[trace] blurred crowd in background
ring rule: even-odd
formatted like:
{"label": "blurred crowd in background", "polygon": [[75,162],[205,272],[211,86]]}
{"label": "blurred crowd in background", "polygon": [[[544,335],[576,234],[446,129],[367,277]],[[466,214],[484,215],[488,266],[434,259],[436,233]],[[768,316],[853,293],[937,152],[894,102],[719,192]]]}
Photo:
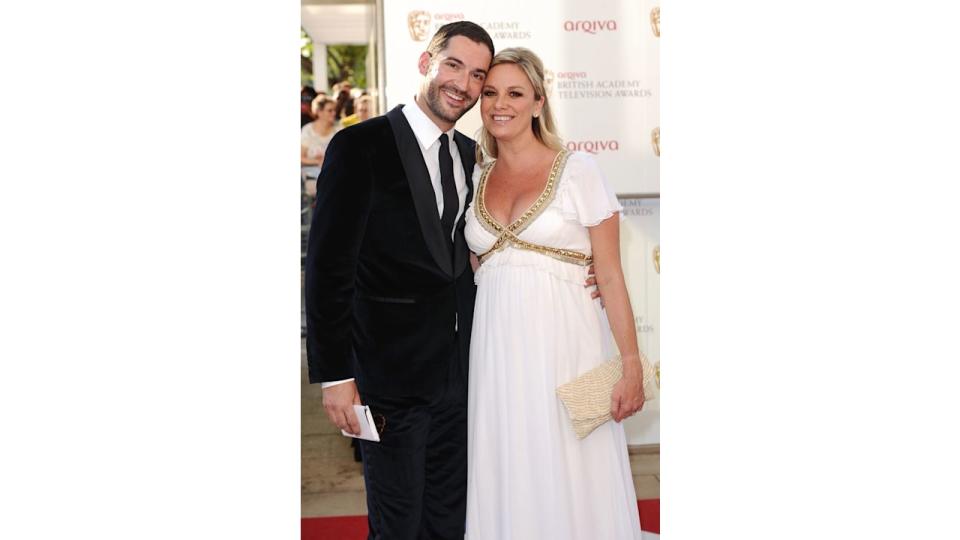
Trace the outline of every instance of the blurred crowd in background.
{"label": "blurred crowd in background", "polygon": [[[301,264],[305,258],[306,244],[316,193],[317,180],[329,142],[339,130],[364,121],[376,115],[377,105],[372,95],[366,89],[356,88],[348,79],[334,85],[329,95],[310,86],[302,86],[301,91],[301,147],[300,151],[301,173]],[[305,314],[302,313],[302,332],[305,324]]]}
{"label": "blurred crowd in background", "polygon": [[349,79],[333,85],[331,95],[308,86],[301,87],[301,173],[306,196],[311,197],[315,195],[316,179],[322,166],[327,146],[337,131],[368,119],[375,114],[376,104],[373,98],[367,90],[354,88]]}

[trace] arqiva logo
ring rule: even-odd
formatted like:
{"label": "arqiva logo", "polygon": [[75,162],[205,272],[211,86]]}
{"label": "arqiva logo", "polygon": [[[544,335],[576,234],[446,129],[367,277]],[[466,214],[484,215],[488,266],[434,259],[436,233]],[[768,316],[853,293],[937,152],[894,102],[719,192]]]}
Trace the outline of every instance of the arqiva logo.
{"label": "arqiva logo", "polygon": [[602,151],[619,151],[619,142],[615,140],[590,140],[586,141],[568,141],[566,144],[566,149],[570,151],[581,151],[593,154],[597,154]]}
{"label": "arqiva logo", "polygon": [[617,31],[617,22],[614,20],[608,20],[604,21],[598,20],[585,20],[573,21],[569,20],[564,22],[564,30],[570,32],[582,32],[590,34],[595,34],[601,31]]}

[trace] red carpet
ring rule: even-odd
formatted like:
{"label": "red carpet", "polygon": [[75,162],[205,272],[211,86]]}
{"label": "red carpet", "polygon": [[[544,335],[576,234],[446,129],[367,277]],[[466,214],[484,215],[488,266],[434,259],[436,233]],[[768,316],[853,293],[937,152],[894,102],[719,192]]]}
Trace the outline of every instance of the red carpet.
{"label": "red carpet", "polygon": [[339,517],[301,518],[301,540],[365,540],[368,532],[367,516],[337,516]]}
{"label": "red carpet", "polygon": [[[368,532],[366,516],[336,516],[338,517],[301,518],[301,540],[365,540]],[[651,499],[647,500],[638,500],[638,505],[642,531],[660,534],[659,499]]]}
{"label": "red carpet", "polygon": [[646,500],[638,500],[638,504],[641,526],[641,530],[652,533],[660,534],[660,499],[648,499]]}

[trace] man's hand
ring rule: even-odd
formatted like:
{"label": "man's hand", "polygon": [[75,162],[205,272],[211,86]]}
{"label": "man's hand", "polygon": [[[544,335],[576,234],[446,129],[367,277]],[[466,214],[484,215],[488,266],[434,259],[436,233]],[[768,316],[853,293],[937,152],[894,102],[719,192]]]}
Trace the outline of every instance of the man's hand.
{"label": "man's hand", "polygon": [[591,263],[588,269],[588,276],[585,282],[585,287],[594,287],[594,290],[591,291],[591,298],[594,299],[600,298],[602,307],[604,305],[604,301],[601,293],[597,284],[594,267]]}
{"label": "man's hand", "polygon": [[322,400],[324,408],[330,420],[341,429],[358,436],[361,431],[353,406],[361,403],[355,380],[322,389]]}

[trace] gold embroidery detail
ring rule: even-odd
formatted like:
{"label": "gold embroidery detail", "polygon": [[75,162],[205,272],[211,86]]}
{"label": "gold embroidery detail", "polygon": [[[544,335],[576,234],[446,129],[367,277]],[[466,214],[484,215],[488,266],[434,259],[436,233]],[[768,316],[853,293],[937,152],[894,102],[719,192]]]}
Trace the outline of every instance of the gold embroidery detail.
{"label": "gold embroidery detail", "polygon": [[498,237],[502,229],[498,224],[494,225],[495,221],[488,213],[483,202],[484,198],[486,179],[495,162],[491,162],[485,166],[479,179],[477,189],[476,202],[474,206],[475,214],[483,228],[493,236]]}
{"label": "gold embroidery detail", "polygon": [[592,264],[592,257],[577,251],[550,247],[532,243],[522,240],[509,230],[504,230],[491,249],[478,256],[481,264],[494,253],[503,249],[510,245],[520,249],[532,251],[566,262],[586,266]]}
{"label": "gold embroidery detail", "polygon": [[494,253],[512,245],[518,248],[537,252],[565,262],[586,266],[592,263],[592,257],[577,251],[544,246],[521,240],[518,235],[530,225],[545,209],[555,197],[557,181],[570,153],[565,150],[558,153],[551,168],[544,190],[532,206],[511,224],[505,228],[490,215],[485,206],[485,189],[486,181],[494,163],[485,166],[478,183],[475,210],[478,220],[484,228],[497,239],[491,248],[478,256],[481,263]]}

